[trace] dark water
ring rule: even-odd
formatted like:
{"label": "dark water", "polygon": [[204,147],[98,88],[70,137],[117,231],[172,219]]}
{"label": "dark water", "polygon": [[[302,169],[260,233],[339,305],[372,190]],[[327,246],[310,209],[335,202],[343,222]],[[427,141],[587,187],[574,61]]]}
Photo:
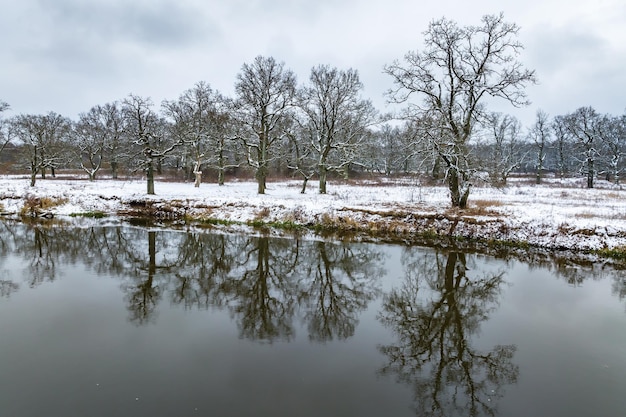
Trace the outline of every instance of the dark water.
{"label": "dark water", "polygon": [[626,416],[626,279],[623,273],[600,265],[578,265],[566,262],[529,265],[518,261],[425,248],[158,230],[130,227],[88,228],[50,228],[0,222],[0,416],[536,416]]}

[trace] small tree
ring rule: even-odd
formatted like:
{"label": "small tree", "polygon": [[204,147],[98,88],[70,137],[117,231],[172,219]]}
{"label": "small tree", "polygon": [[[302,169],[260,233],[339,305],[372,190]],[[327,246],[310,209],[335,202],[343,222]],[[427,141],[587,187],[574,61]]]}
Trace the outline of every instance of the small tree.
{"label": "small tree", "polygon": [[524,90],[525,86],[536,81],[534,72],[523,68],[522,64],[516,58],[523,46],[516,40],[519,29],[517,25],[505,22],[501,14],[483,16],[481,26],[459,27],[456,23],[444,18],[431,23],[425,34],[425,48],[420,52],[408,52],[403,63],[395,62],[384,69],[393,79],[395,87],[387,93],[393,103],[406,103],[413,94],[422,99],[420,104],[409,104],[406,116],[418,119],[427,118],[434,121],[435,130],[426,135],[417,136],[431,142],[430,148],[436,151],[445,165],[452,206],[465,208],[470,191],[471,179],[475,166],[469,158],[469,142],[478,119],[486,113],[486,98],[491,97],[499,98],[515,106],[528,105]]}
{"label": "small tree", "polygon": [[552,146],[556,153],[556,163],[559,176],[562,180],[569,173],[572,165],[572,149],[573,145],[571,136],[567,128],[567,120],[565,116],[556,116],[551,125],[554,136],[554,140]]}
{"label": "small tree", "polygon": [[519,167],[525,158],[521,151],[520,137],[521,123],[515,118],[509,115],[503,115],[499,113],[492,113],[488,118],[486,125],[486,134],[488,142],[485,147],[483,166],[486,170],[492,185],[499,187],[505,186],[511,172]]}
{"label": "small tree", "polygon": [[120,165],[129,160],[130,145],[128,142],[128,137],[124,132],[124,120],[120,103],[116,101],[102,106],[96,106],[96,112],[100,126],[106,130],[107,139],[105,142],[105,157],[109,162],[111,174],[113,179],[118,179]]}
{"label": "small tree", "polygon": [[118,167],[121,150],[121,140],[123,136],[123,128],[120,110],[116,103],[109,103],[102,106],[98,105],[93,107],[86,113],[80,113],[78,122],[74,126],[74,140],[78,151],[82,169],[88,174],[90,182],[94,180],[108,155],[111,167],[112,177],[117,178]]}
{"label": "small tree", "polygon": [[373,132],[373,140],[368,144],[370,145],[366,151],[366,155],[370,160],[369,166],[371,170],[381,173],[387,176],[397,173],[402,172],[407,158],[407,149],[404,148],[402,139],[404,131],[398,126],[392,126],[388,123],[384,123],[377,131]]}
{"label": "small tree", "polygon": [[536,174],[536,184],[540,184],[542,182],[543,174],[545,167],[545,162],[547,151],[547,147],[551,136],[549,118],[548,114],[542,110],[537,110],[535,122],[529,131],[528,135],[534,146],[536,158],[535,160]]}
{"label": "small tree", "polygon": [[15,129],[16,135],[21,143],[30,168],[31,178],[30,185],[35,187],[37,174],[39,171],[44,179],[46,168],[51,168],[54,176],[54,169],[66,159],[62,156],[66,153],[68,140],[71,130],[71,120],[53,112],[43,115],[20,115],[15,118],[12,123]]}
{"label": "small tree", "polygon": [[[313,150],[305,139],[307,137],[307,133],[303,127],[299,124],[294,123],[294,125],[287,129],[287,135],[289,140],[285,154],[287,161],[287,167],[303,178],[301,193],[305,194],[308,181],[316,174],[316,160],[313,154]],[[292,120],[297,120],[294,116]]]}

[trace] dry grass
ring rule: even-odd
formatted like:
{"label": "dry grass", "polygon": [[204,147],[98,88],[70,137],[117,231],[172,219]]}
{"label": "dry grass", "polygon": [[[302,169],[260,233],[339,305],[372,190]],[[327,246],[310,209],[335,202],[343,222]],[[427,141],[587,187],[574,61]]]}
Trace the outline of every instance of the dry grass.
{"label": "dry grass", "polygon": [[68,203],[68,199],[64,197],[38,197],[30,195],[26,195],[24,199],[24,203],[19,213],[21,216],[26,217],[24,216],[36,217],[41,216],[45,214],[44,212],[54,207]]}
{"label": "dry grass", "polygon": [[263,207],[255,212],[254,220],[257,221],[259,221],[268,218],[271,212],[270,208],[268,207]]}
{"label": "dry grass", "polygon": [[505,206],[506,205],[501,201],[495,200],[481,199],[469,200],[469,206],[464,210],[462,212],[463,215],[478,216],[494,216],[501,215],[493,208]]}
{"label": "dry grass", "polygon": [[286,213],[283,217],[283,221],[288,222],[299,223],[303,223],[307,221],[306,214],[303,208],[301,207],[297,207]]}
{"label": "dry grass", "polygon": [[363,225],[359,221],[352,218],[348,216],[338,216],[333,214],[325,213],[321,216],[320,222],[320,226],[325,229],[336,230],[353,231],[357,231],[363,229]]}
{"label": "dry grass", "polygon": [[574,217],[584,219],[589,219],[601,217],[607,217],[605,216],[600,216],[594,213],[590,213],[592,212],[584,211],[586,212],[576,213],[574,216]]}

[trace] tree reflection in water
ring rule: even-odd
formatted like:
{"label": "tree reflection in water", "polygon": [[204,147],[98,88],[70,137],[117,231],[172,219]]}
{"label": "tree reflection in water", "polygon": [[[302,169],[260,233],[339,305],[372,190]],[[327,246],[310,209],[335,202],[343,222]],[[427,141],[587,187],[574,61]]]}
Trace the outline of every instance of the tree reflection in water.
{"label": "tree reflection in water", "polygon": [[470,277],[465,253],[451,251],[447,255],[426,253],[413,250],[405,253],[403,259],[406,269],[406,276],[401,288],[395,289],[385,296],[379,320],[397,335],[397,343],[378,347],[387,358],[389,363],[379,372],[384,375],[395,375],[399,381],[411,385],[415,395],[416,414],[421,416],[496,415],[497,399],[502,396],[503,386],[516,382],[519,371],[513,360],[516,347],[512,345],[496,346],[488,352],[479,351],[472,346],[472,336],[478,333],[480,325],[497,306],[503,281],[503,273],[495,273],[481,277]]}
{"label": "tree reflection in water", "polygon": [[615,274],[613,281],[612,290],[614,294],[618,296],[619,300],[624,300],[626,297],[626,274],[623,270],[621,274]]}
{"label": "tree reflection in water", "polygon": [[312,252],[306,256],[303,284],[301,299],[306,308],[304,319],[308,324],[309,339],[318,342],[326,342],[336,338],[340,340],[347,339],[353,335],[358,321],[358,314],[365,309],[370,301],[379,295],[378,281],[376,277],[382,274],[379,267],[382,253],[373,251],[366,246],[353,244],[333,244],[321,241],[311,243]]}
{"label": "tree reflection in water", "polygon": [[8,297],[13,293],[19,290],[19,284],[15,282],[11,279],[10,272],[6,269],[4,269],[2,264],[6,259],[9,253],[11,253],[14,247],[13,242],[15,241],[14,230],[12,227],[8,227],[8,224],[4,222],[0,222],[0,297]]}
{"label": "tree reflection in water", "polygon": [[[68,230],[53,227],[53,223],[34,223],[28,226],[19,226],[14,223],[2,222],[2,237],[0,245],[2,250],[23,256],[28,261],[26,279],[29,287],[35,287],[46,281],[50,282],[55,280],[57,276],[56,266],[58,262],[63,263],[74,263],[80,255],[80,244]],[[17,288],[13,285],[8,283],[9,294]]]}
{"label": "tree reflection in water", "polygon": [[[58,277],[57,266],[81,262],[96,273],[118,276],[132,323],[141,324],[154,322],[160,301],[166,299],[185,308],[227,309],[237,324],[241,337],[261,341],[289,340],[295,336],[294,323],[301,321],[305,325],[310,340],[320,342],[347,339],[354,334],[359,315],[380,292],[381,261],[385,253],[384,247],[374,245],[197,232],[156,231],[138,227],[96,227],[80,228],[38,223],[28,224],[7,221],[0,224],[0,263],[5,263],[8,255],[21,257],[8,268],[0,268],[0,296],[8,297],[20,289],[20,279],[32,288]],[[383,349],[391,361],[387,374],[395,365],[399,375],[423,375],[431,365],[418,356],[440,348],[441,378],[461,378],[464,363],[474,366],[463,381],[470,383],[467,378],[476,374],[476,367],[489,368],[492,360],[496,364],[513,353],[513,346],[501,347],[483,356],[463,349],[496,303],[503,277],[497,274],[479,279],[468,276],[465,255],[459,253],[431,256],[412,249],[413,256],[404,256],[405,286],[386,295],[381,321],[395,330],[402,344]],[[534,264],[555,269],[556,275],[577,284],[585,277],[613,279],[613,293],[621,299],[626,298],[626,283],[622,272],[596,264],[589,265],[569,262],[551,263],[546,260]],[[413,358],[414,365],[397,366],[405,358]],[[458,357],[456,370],[449,357]],[[434,299],[426,302],[427,291],[433,294]],[[409,341],[417,346],[410,350]]]}
{"label": "tree reflection in water", "polygon": [[141,252],[129,252],[129,256],[133,261],[132,275],[130,276],[130,280],[125,283],[123,287],[126,292],[127,307],[130,313],[129,320],[138,324],[142,324],[148,322],[153,319],[155,309],[161,295],[161,288],[155,280],[157,269],[162,269],[167,270],[174,267],[175,263],[159,262],[157,265],[157,256],[156,231],[147,231],[148,248],[148,252],[146,257],[141,256]]}
{"label": "tree reflection in water", "polygon": [[222,307],[225,301],[220,287],[227,280],[229,272],[233,269],[239,244],[234,243],[242,239],[238,236],[232,236],[228,237],[222,234],[200,233],[186,233],[182,235],[178,247],[177,267],[175,271],[170,293],[171,301],[175,304],[183,304],[187,309],[195,307],[201,309],[207,309],[211,307]]}
{"label": "tree reflection in water", "polygon": [[382,254],[363,246],[313,241],[303,241],[287,239],[273,239],[263,236],[251,238],[238,250],[235,266],[220,288],[221,293],[228,298],[228,306],[233,317],[237,320],[241,337],[262,341],[289,340],[294,336],[293,320],[298,312],[303,312],[301,319],[307,324],[309,339],[319,341],[333,340],[333,336],[342,339],[351,336],[358,321],[358,315],[377,294],[378,277],[376,265]]}
{"label": "tree reflection in water", "polygon": [[229,274],[221,289],[228,298],[228,307],[232,315],[237,321],[241,337],[261,341],[290,340],[294,333],[292,322],[296,290],[293,274],[296,268],[299,252],[297,244],[294,248],[293,242],[285,239],[270,239],[266,235],[249,239],[244,246],[240,248],[240,255],[236,261],[235,274]]}
{"label": "tree reflection in water", "polygon": [[[0,223],[5,230],[0,237],[0,251],[22,257],[27,266],[27,279],[30,287],[55,279],[57,266],[79,261],[97,273],[119,277],[131,322],[140,325],[155,322],[159,303],[165,298],[185,308],[227,309],[236,323],[242,338],[267,342],[292,339],[295,335],[294,322],[305,322],[311,340],[322,341],[347,338],[353,335],[360,313],[379,293],[380,261],[384,251],[376,246],[254,236],[149,230],[141,227],[96,227],[82,228],[8,223]],[[0,295],[7,297],[20,286],[9,277],[0,276]]]}

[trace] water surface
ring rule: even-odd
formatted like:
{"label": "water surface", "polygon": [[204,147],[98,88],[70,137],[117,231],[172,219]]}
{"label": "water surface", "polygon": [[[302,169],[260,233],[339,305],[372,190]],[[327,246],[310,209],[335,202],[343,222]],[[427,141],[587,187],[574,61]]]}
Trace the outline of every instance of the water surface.
{"label": "water surface", "polygon": [[449,250],[344,242],[125,227],[74,228],[0,222],[0,414],[10,416],[126,415],[141,416],[257,415],[278,416],[489,416],[626,416],[626,280],[622,272],[600,265],[581,265],[571,262],[530,264]]}

